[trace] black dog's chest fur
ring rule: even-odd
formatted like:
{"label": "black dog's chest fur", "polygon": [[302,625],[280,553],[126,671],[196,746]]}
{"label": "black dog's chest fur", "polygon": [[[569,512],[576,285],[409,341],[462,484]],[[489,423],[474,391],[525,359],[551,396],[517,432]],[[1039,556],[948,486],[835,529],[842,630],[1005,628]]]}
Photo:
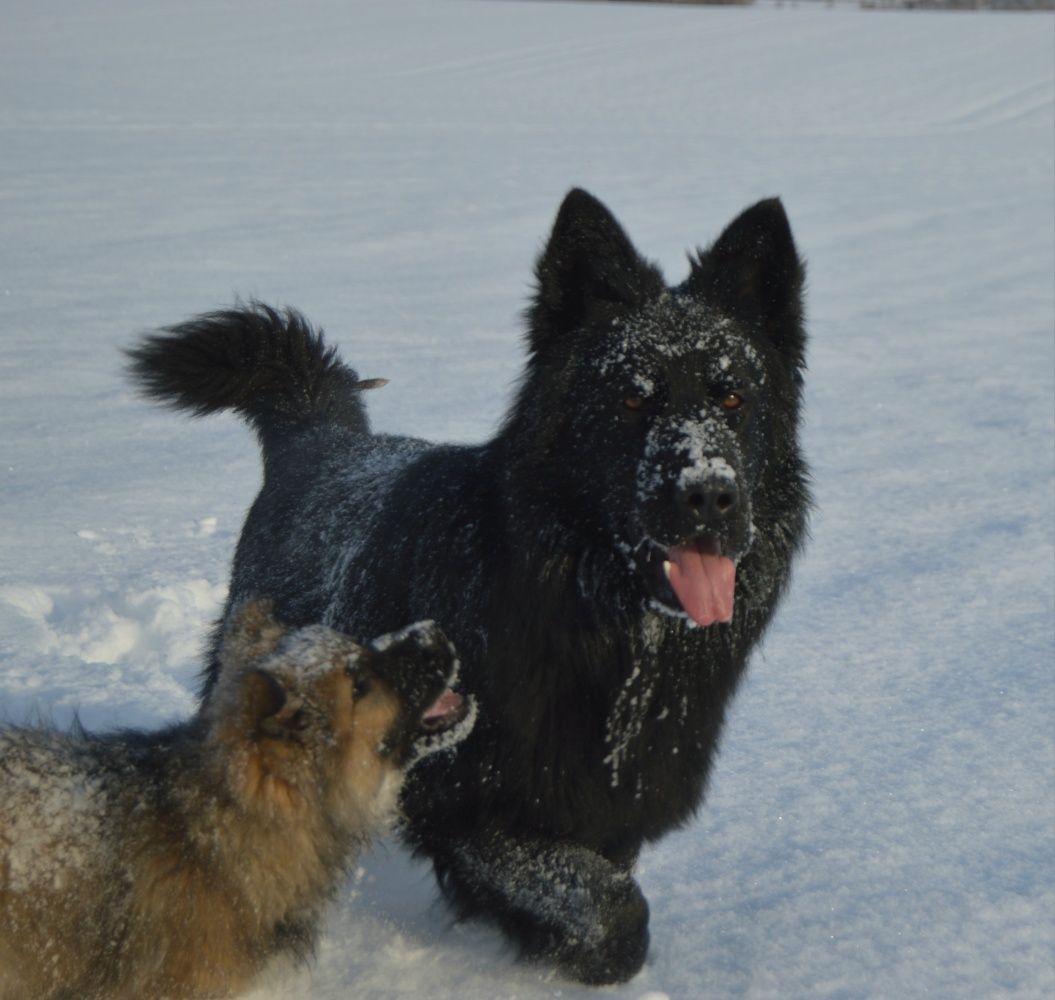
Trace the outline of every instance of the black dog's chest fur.
{"label": "black dog's chest fur", "polygon": [[[275,595],[277,614],[294,625],[320,620],[356,635],[380,634],[425,617],[440,621],[461,655],[463,687],[478,693],[487,708],[463,752],[419,766],[405,793],[408,816],[456,830],[489,813],[515,818],[514,828],[582,843],[613,857],[624,856],[687,819],[700,802],[727,702],[742,672],[747,643],[768,617],[775,593],[767,593],[762,608],[745,600],[732,625],[704,630],[644,607],[616,553],[585,550],[555,524],[541,537],[526,538],[517,530],[489,447],[433,447],[421,441],[324,429],[293,438],[269,457],[264,487],[248,517],[238,552],[231,598],[252,590]],[[437,783],[451,790],[437,797]]]}

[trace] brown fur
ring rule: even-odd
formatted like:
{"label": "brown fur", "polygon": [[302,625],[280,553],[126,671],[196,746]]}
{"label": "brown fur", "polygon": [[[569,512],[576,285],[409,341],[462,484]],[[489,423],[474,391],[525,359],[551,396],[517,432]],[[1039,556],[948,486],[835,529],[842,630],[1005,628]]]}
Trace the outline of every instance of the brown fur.
{"label": "brown fur", "polygon": [[383,746],[401,711],[401,701],[386,682],[373,675],[370,688],[358,697],[347,664],[368,662],[372,654],[321,625],[290,633],[273,621],[266,603],[252,602],[242,607],[225,639],[220,687],[200,717],[158,734],[66,735],[44,730],[10,729],[0,732],[0,1000],[61,999],[133,1000],[227,996],[245,988],[267,959],[283,951],[301,957],[310,950],[320,910],[356,850],[375,832],[394,808],[402,772]]}

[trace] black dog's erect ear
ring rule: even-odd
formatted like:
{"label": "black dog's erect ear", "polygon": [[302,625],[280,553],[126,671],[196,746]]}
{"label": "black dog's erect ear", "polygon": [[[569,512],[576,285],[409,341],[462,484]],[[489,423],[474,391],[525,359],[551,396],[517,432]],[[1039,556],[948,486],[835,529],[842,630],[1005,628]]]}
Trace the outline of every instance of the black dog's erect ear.
{"label": "black dog's erect ear", "polygon": [[550,340],[582,324],[597,305],[605,303],[632,307],[663,291],[664,283],[657,269],[639,255],[615,218],[603,204],[584,190],[574,188],[565,198],[558,212],[549,240],[536,265],[537,293],[528,314],[531,326],[531,345],[534,351],[544,350]]}
{"label": "black dog's erect ear", "polygon": [[697,260],[692,261],[692,272],[684,287],[691,294],[714,303],[750,324],[761,326],[766,334],[796,367],[801,364],[804,345],[802,326],[802,295],[805,267],[797,252],[787,217],[780,199],[773,198],[761,201],[747,209],[730,224],[709,250],[700,252]]}

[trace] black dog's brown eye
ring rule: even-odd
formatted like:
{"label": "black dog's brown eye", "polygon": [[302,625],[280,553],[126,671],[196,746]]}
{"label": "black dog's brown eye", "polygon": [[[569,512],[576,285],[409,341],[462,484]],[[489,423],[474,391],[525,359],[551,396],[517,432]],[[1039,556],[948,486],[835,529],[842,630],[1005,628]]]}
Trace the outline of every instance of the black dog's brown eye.
{"label": "black dog's brown eye", "polygon": [[742,406],[744,401],[742,396],[735,392],[729,392],[722,400],[721,404],[726,411],[734,411],[738,409]]}
{"label": "black dog's brown eye", "polygon": [[640,411],[644,406],[645,401],[643,397],[634,395],[624,398],[623,403],[626,409],[633,411]]}

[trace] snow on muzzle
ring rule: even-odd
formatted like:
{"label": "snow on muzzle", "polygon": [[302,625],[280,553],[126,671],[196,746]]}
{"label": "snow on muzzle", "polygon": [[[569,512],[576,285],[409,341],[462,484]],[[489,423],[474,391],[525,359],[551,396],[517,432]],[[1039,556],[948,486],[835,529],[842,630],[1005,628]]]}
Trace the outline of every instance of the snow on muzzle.
{"label": "snow on muzzle", "polygon": [[749,519],[739,492],[737,470],[723,455],[735,453],[735,438],[716,421],[706,419],[685,421],[652,429],[638,476],[639,498],[653,537],[677,540],[658,545],[664,552],[662,570],[673,596],[687,617],[700,626],[731,622],[734,612],[736,577],[736,556]]}
{"label": "snow on muzzle", "polygon": [[385,746],[407,765],[430,753],[452,746],[466,736],[473,726],[476,715],[475,699],[454,689],[458,679],[458,660],[454,647],[434,622],[422,620],[397,632],[378,637],[369,646],[376,655],[373,664],[375,671],[400,698],[402,705],[396,724],[385,739]]}

